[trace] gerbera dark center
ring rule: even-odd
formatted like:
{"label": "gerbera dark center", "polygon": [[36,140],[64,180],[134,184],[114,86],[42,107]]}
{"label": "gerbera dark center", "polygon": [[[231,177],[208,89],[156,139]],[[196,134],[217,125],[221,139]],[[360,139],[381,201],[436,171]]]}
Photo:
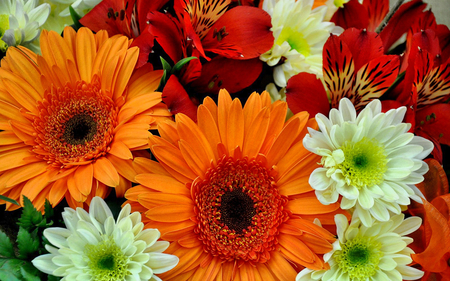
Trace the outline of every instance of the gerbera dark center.
{"label": "gerbera dark center", "polygon": [[39,116],[36,116],[33,125],[37,133],[36,143],[39,144],[34,147],[34,152],[48,162],[60,167],[66,163],[82,162],[97,158],[107,153],[108,147],[114,136],[114,129],[117,124],[118,109],[110,97],[102,93],[99,86],[99,82],[94,80],[89,85],[85,82],[80,82],[74,86],[68,85],[64,88],[54,88],[50,91],[46,93],[44,99],[37,104]]}
{"label": "gerbera dark center", "polygon": [[69,144],[75,145],[80,144],[84,144],[87,142],[92,140],[97,131],[97,124],[91,116],[84,114],[78,114],[69,119],[65,124],[64,132],[63,137],[65,141]]}
{"label": "gerbera dark center", "polygon": [[197,225],[195,231],[202,242],[205,251],[226,261],[240,260],[264,263],[270,259],[270,252],[276,250],[278,241],[278,227],[285,221],[289,219],[290,214],[286,209],[288,198],[279,194],[273,174],[262,164],[255,160],[241,159],[235,159],[231,157],[223,157],[215,166],[210,168],[203,179],[198,179],[192,183],[195,194],[195,202],[197,210]]}
{"label": "gerbera dark center", "polygon": [[239,189],[223,194],[220,209],[222,216],[221,218],[223,223],[230,229],[234,230],[238,233],[242,233],[242,231],[251,225],[252,218],[255,214],[254,201],[246,194]]}

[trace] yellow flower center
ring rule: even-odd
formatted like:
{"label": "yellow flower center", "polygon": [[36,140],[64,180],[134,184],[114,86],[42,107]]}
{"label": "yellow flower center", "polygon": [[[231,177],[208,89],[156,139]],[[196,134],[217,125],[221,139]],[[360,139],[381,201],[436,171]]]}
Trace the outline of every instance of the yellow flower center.
{"label": "yellow flower center", "polygon": [[381,250],[381,243],[374,241],[374,237],[362,237],[358,236],[353,239],[348,241],[342,246],[342,250],[336,251],[334,255],[337,264],[341,270],[349,275],[350,280],[366,280],[367,278],[375,275],[381,258],[383,257],[383,253]]}
{"label": "yellow flower center", "polygon": [[334,5],[339,8],[343,7],[344,4],[348,2],[348,0],[334,0]]}
{"label": "yellow flower center", "polygon": [[301,54],[305,56],[305,57],[310,55],[310,47],[307,41],[304,37],[302,33],[296,31],[289,27],[284,27],[279,36],[276,42],[276,44],[281,45],[284,41],[288,42],[291,48],[291,50],[294,49]]}
{"label": "yellow flower center", "polygon": [[365,186],[371,187],[382,182],[384,178],[384,174],[387,169],[387,163],[386,154],[383,146],[381,146],[377,140],[365,138],[355,143],[347,140],[340,149],[343,151],[345,160],[336,167],[341,170],[348,184],[361,188]]}
{"label": "yellow flower center", "polygon": [[122,252],[111,237],[109,237],[95,245],[88,244],[85,248],[85,253],[88,259],[89,274],[92,276],[92,280],[105,281],[118,281],[125,280],[125,277],[129,274],[127,265],[128,259]]}

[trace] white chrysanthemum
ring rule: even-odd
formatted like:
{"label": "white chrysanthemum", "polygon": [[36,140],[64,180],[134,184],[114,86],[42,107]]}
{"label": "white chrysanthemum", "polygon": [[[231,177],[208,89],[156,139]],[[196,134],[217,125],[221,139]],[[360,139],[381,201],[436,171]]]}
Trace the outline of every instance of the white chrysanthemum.
{"label": "white chrysanthemum", "polygon": [[155,274],[163,273],[175,267],[179,260],[177,256],[161,253],[169,247],[169,242],[159,241],[160,233],[157,229],[143,229],[144,225],[141,221],[141,215],[137,212],[130,214],[131,208],[129,203],[122,209],[116,221],[106,203],[99,197],[94,197],[91,202],[89,213],[81,208],[74,209],[66,208],[62,215],[67,228],[49,228],[44,231],[44,235],[53,246],[45,245],[50,254],[39,256],[32,261],[33,265],[45,273],[63,277],[62,280],[131,281],[149,280],[154,281],[162,281]]}
{"label": "white chrysanthemum", "polygon": [[1,39],[9,46],[16,46],[21,45],[30,48],[34,51],[36,50],[31,43],[40,35],[40,28],[45,22],[50,12],[50,4],[42,4],[37,6],[39,0],[0,0],[0,13],[9,15],[8,28]]}
{"label": "white chrysanthemum", "polygon": [[307,72],[322,76],[322,53],[323,47],[330,34],[330,33],[339,34],[343,31],[341,27],[336,27],[333,23],[324,21],[324,16],[327,9],[325,6],[318,7],[312,11],[313,0],[265,0],[262,8],[272,16],[272,28],[274,39],[274,46],[267,52],[259,57],[270,66],[274,66],[274,81],[280,87],[285,87],[289,79],[293,76],[301,72]]}
{"label": "white chrysanthemum", "polygon": [[53,30],[58,33],[62,32],[65,26],[72,25],[73,21],[70,15],[69,6],[73,6],[72,7],[78,15],[83,16],[86,14],[99,3],[102,1],[100,0],[38,0],[42,3],[47,3],[51,5],[51,12],[49,17],[46,23],[44,24],[43,29]]}
{"label": "white chrysanthemum", "polygon": [[404,214],[394,215],[389,222],[376,222],[370,227],[363,226],[358,217],[354,216],[349,227],[347,218],[340,214],[335,216],[338,238],[333,244],[333,250],[324,255],[324,260],[328,262],[330,266],[329,270],[316,271],[308,269],[303,270],[296,276],[296,281],[318,280],[327,281],[345,280],[352,281],[389,281],[416,280],[422,277],[424,272],[408,266],[412,262],[411,255],[415,252],[406,246],[413,242],[413,239],[405,236],[413,232],[419,228],[422,220],[418,217],[411,217],[404,220]]}
{"label": "white chrysanthemum", "polygon": [[424,197],[414,185],[423,181],[423,176],[428,170],[428,165],[421,160],[433,150],[433,143],[423,138],[408,132],[412,124],[402,123],[406,110],[405,106],[381,113],[381,102],[377,100],[372,101],[357,115],[354,107],[348,98],[340,100],[339,109],[331,109],[329,118],[321,114],[317,114],[316,118],[320,131],[310,130],[303,140],[304,147],[310,151],[321,156],[321,167],[313,171],[309,180],[310,185],[314,188],[319,201],[326,205],[338,201],[339,194],[343,197],[341,203],[341,209],[351,209],[357,213],[364,225],[370,226],[374,219],[381,221],[388,221],[392,212],[398,215],[401,211],[400,205],[410,205],[410,199],[421,202],[420,196]]}

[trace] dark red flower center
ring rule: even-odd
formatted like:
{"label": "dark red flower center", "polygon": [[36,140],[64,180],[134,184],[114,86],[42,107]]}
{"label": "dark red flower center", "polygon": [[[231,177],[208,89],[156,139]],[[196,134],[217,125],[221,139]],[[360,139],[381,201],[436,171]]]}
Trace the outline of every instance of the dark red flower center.
{"label": "dark red flower center", "polygon": [[196,195],[195,200],[197,212],[197,226],[195,231],[202,242],[205,251],[228,261],[239,260],[258,262],[266,262],[270,257],[270,252],[276,249],[277,243],[278,227],[289,218],[289,213],[285,208],[288,201],[286,197],[279,194],[274,178],[270,174],[267,168],[254,160],[242,159],[237,160],[231,157],[223,157],[216,166],[209,169],[204,180],[196,180],[193,184],[193,189]]}
{"label": "dark red flower center", "polygon": [[51,92],[46,93],[45,99],[38,103],[39,116],[35,116],[33,124],[37,133],[36,144],[33,151],[52,164],[59,166],[75,162],[88,161],[106,154],[109,148],[109,145],[113,138],[113,132],[116,125],[117,109],[112,100],[108,96],[102,95],[100,89],[95,83],[89,85],[83,82],[74,87],[67,86],[63,89],[58,89],[54,88]]}

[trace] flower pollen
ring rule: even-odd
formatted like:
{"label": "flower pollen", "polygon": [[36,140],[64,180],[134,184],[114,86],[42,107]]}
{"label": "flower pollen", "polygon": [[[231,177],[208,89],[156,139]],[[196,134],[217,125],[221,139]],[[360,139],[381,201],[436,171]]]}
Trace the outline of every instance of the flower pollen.
{"label": "flower pollen", "polygon": [[85,253],[89,260],[88,263],[92,280],[107,281],[125,280],[125,278],[129,273],[127,267],[128,259],[122,252],[111,237],[109,237],[95,245],[88,244],[85,248]]}
{"label": "flower pollen", "polygon": [[286,197],[279,194],[273,177],[269,174],[268,170],[255,160],[241,159],[234,159],[230,157],[223,157],[216,166],[209,169],[204,180],[197,180],[192,184],[197,193],[196,199],[197,217],[198,223],[196,229],[205,251],[226,261],[240,260],[258,262],[263,263],[270,259],[270,252],[277,248],[277,243],[278,226],[289,218],[290,213],[285,208],[288,201]]}
{"label": "flower pollen", "polygon": [[349,185],[353,185],[359,188],[366,186],[373,186],[382,182],[384,178],[384,174],[387,169],[387,158],[383,147],[374,139],[364,138],[355,143],[347,140],[341,148],[344,154],[345,160],[336,167],[341,169],[344,177]]}
{"label": "flower pollen", "polygon": [[341,270],[349,275],[351,280],[366,280],[367,278],[375,275],[381,258],[383,257],[383,252],[380,250],[382,245],[378,242],[374,240],[374,237],[366,237],[358,236],[353,239],[348,241],[342,246],[342,250],[336,252],[335,260]]}
{"label": "flower pollen", "polygon": [[37,132],[36,145],[33,151],[41,157],[54,165],[59,166],[74,162],[92,160],[106,154],[109,150],[108,146],[113,138],[113,133],[116,123],[117,109],[110,97],[101,94],[99,87],[96,83],[88,84],[84,82],[79,82],[75,88],[68,85],[63,89],[57,88],[53,88],[51,92],[47,92],[43,101],[38,103],[39,115],[34,118],[33,124]]}

